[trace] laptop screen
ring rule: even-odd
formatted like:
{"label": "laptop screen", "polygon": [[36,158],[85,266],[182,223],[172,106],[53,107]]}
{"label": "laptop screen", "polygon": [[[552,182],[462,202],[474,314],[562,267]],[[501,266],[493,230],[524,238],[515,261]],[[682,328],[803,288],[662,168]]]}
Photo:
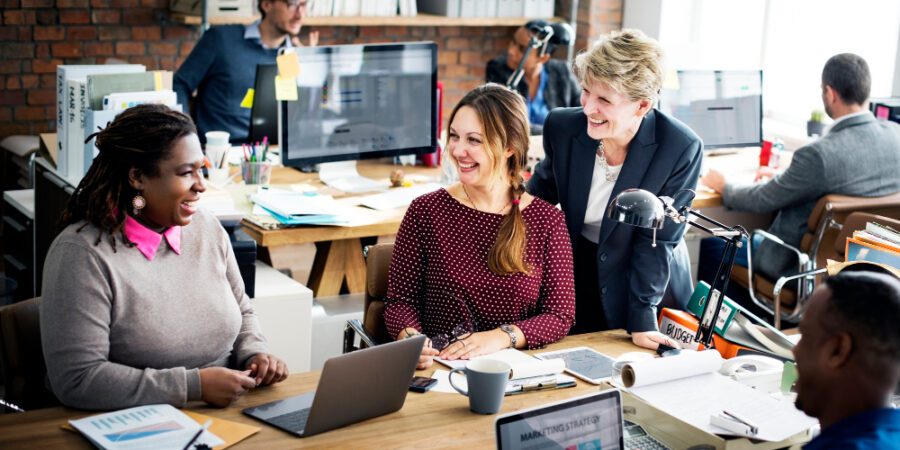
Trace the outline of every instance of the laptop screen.
{"label": "laptop screen", "polygon": [[500,450],[527,449],[573,448],[584,449],[624,449],[621,395],[617,390],[609,390],[599,393],[542,406],[537,408],[512,413],[498,418],[495,425],[498,446]]}

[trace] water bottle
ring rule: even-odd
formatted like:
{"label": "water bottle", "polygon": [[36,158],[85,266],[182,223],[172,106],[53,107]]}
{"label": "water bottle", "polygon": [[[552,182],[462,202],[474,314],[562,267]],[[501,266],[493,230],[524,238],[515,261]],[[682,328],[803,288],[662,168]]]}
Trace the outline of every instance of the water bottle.
{"label": "water bottle", "polygon": [[768,166],[773,169],[779,168],[780,164],[780,160],[784,151],[784,145],[782,139],[776,139],[772,146],[771,154],[768,162]]}

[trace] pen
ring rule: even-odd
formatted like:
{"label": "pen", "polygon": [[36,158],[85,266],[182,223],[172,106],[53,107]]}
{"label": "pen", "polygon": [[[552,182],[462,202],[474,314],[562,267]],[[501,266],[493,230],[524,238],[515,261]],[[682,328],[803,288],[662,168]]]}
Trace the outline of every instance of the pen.
{"label": "pen", "polygon": [[188,450],[200,436],[205,430],[207,430],[212,423],[212,419],[208,419],[203,425],[185,446],[182,450]]}

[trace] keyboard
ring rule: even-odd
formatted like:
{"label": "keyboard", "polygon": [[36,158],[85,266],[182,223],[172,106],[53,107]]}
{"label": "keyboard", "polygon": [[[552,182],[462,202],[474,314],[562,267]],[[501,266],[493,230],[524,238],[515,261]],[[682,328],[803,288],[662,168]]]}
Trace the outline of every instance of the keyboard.
{"label": "keyboard", "polygon": [[309,414],[311,408],[304,408],[306,409],[299,410],[271,418],[265,419],[267,422],[287,430],[298,433],[303,433]]}
{"label": "keyboard", "polygon": [[626,420],[624,424],[625,437],[624,441],[626,450],[669,450],[669,447],[663,444],[645,431],[641,426]]}
{"label": "keyboard", "polygon": [[640,437],[628,438],[625,439],[625,450],[668,450],[669,448],[664,445],[650,435],[645,435]]}

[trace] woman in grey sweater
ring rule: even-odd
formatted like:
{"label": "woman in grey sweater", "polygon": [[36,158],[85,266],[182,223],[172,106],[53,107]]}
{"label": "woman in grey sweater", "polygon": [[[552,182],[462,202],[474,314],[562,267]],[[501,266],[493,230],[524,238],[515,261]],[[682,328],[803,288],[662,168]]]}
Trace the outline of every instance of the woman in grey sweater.
{"label": "woman in grey sweater", "polygon": [[178,406],[199,399],[216,406],[226,406],[250,389],[284,380],[289,372],[284,362],[267,353],[266,343],[243,284],[227,235],[215,217],[196,207],[205,186],[201,171],[204,159],[194,125],[188,116],[157,104],[129,108],[95,136],[99,154],[69,202],[61,220],[65,228],[51,246],[45,264],[42,291],[41,332],[49,380],[54,393],[67,406],[86,409],[115,409],[162,402]]}

